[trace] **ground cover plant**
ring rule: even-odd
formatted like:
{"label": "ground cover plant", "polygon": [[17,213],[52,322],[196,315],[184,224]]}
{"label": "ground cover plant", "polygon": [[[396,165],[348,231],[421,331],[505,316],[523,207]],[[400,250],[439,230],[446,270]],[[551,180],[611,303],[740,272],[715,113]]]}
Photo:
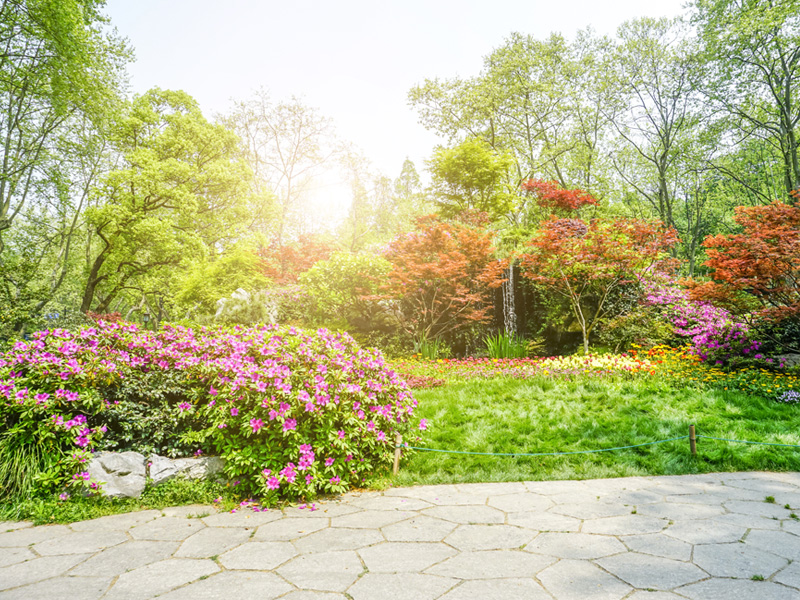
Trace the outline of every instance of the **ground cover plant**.
{"label": "ground cover plant", "polygon": [[[290,327],[267,326],[191,330],[181,326],[167,326],[154,333],[128,323],[103,323],[74,333],[63,330],[41,331],[29,342],[20,341],[0,359],[0,446],[4,495],[13,496],[62,491],[62,496],[101,489],[99,483],[91,480],[85,466],[93,449],[124,443],[126,449],[150,450],[150,428],[112,428],[126,419],[124,406],[153,403],[155,408],[177,417],[167,421],[172,436],[187,447],[226,458],[226,473],[244,494],[256,494],[268,501],[341,492],[391,464],[395,432],[412,435],[414,402],[405,382],[387,367],[379,351],[360,349],[349,336],[322,330],[308,332]],[[143,380],[161,384],[142,387]]]}

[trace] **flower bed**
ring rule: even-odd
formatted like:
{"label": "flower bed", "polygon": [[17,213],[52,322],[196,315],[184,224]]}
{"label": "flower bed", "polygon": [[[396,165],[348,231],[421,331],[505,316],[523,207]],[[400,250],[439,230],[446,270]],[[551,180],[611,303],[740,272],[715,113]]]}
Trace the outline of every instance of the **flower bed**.
{"label": "flower bed", "polygon": [[462,381],[480,378],[509,377],[519,379],[525,379],[550,376],[562,378],[572,378],[580,376],[634,375],[638,373],[653,371],[655,365],[652,361],[625,355],[598,355],[578,356],[562,357],[501,359],[479,358],[425,360],[415,359],[392,361],[393,367],[397,369],[413,388],[427,388],[443,385],[447,382]]}

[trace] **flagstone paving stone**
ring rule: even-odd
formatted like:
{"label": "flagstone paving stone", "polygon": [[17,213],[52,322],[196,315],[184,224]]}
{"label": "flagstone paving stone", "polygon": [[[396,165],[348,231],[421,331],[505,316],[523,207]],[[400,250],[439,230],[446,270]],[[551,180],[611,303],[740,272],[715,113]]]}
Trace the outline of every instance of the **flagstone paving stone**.
{"label": "flagstone paving stone", "polygon": [[427,573],[462,579],[486,579],[532,577],[556,560],[550,557],[534,555],[519,551],[492,551],[463,552],[433,567],[427,569]]}
{"label": "flagstone paving stone", "polygon": [[239,546],[219,556],[219,561],[225,568],[235,570],[273,570],[299,554],[291,542],[251,542]]}
{"label": "flagstone paving stone", "polygon": [[24,528],[0,534],[0,548],[7,547],[26,547],[44,541],[73,533],[71,529],[62,525],[47,525],[33,528]]}
{"label": "flagstone paving stone", "polygon": [[348,590],[348,594],[355,600],[372,600],[384,598],[394,600],[435,600],[459,582],[459,580],[422,574],[396,574],[368,573],[361,578]]}
{"label": "flagstone paving stone", "polygon": [[183,558],[208,558],[221,554],[226,551],[236,547],[248,540],[251,536],[251,531],[244,528],[219,527],[202,529],[185,540],[173,556]]}
{"label": "flagstone paving stone", "polygon": [[386,540],[393,541],[422,542],[430,542],[441,541],[455,529],[458,525],[453,522],[422,515],[381,528]]}
{"label": "flagstone paving stone", "polygon": [[71,524],[70,528],[75,531],[85,531],[112,530],[125,531],[134,527],[148,522],[162,516],[162,512],[158,510],[147,510],[144,511],[114,515],[110,515],[94,519]]}
{"label": "flagstone paving stone", "polygon": [[478,550],[495,550],[520,548],[531,542],[535,535],[532,531],[509,525],[461,525],[443,541],[461,551]]}
{"label": "flagstone paving stone", "polygon": [[273,600],[292,590],[292,586],[273,573],[257,572],[242,572],[229,571],[219,573],[175,590],[159,597],[159,600],[218,600],[224,598],[236,598],[236,600]]}
{"label": "flagstone paving stone", "polygon": [[138,568],[120,575],[106,595],[103,600],[145,600],[170,591],[183,585],[218,572],[220,568],[214,561],[206,559],[182,559],[170,558]]}
{"label": "flagstone paving stone", "polygon": [[619,538],[630,550],[661,557],[674,559],[681,561],[690,561],[692,553],[692,545],[674,538],[661,534],[648,534],[644,535],[622,536]]}
{"label": "flagstone paving stone", "polygon": [[113,577],[57,577],[1,593],[3,600],[28,600],[40,598],[79,600],[99,600],[105,593],[113,582]]}
{"label": "flagstone paving stone", "polygon": [[486,600],[551,600],[551,596],[534,579],[493,579],[491,580],[480,580],[466,581],[442,596],[440,600],[473,600],[477,599]]}
{"label": "flagstone paving stone", "polygon": [[442,543],[420,543],[386,542],[362,549],[358,552],[370,573],[420,572],[457,554],[457,550]]}
{"label": "flagstone paving stone", "polygon": [[87,576],[120,575],[148,564],[164,560],[172,556],[179,547],[180,542],[160,541],[132,541],[105,550],[93,556],[70,571],[70,575]]}
{"label": "flagstone paving stone", "polygon": [[741,543],[701,545],[695,546],[692,562],[712,576],[749,579],[754,576],[768,578],[788,564],[788,560]]}
{"label": "flagstone paving stone", "polygon": [[692,600],[751,600],[798,600],[798,590],[778,584],[766,581],[754,581],[731,579],[721,579],[717,578],[704,581],[679,588],[677,593]]}
{"label": "flagstone paving stone", "polygon": [[385,597],[395,600],[518,600],[675,600],[800,599],[800,522],[791,514],[800,512],[800,473],[732,473],[685,476],[616,478],[603,480],[443,485],[353,492],[331,500],[263,511],[240,508],[233,512],[218,512],[214,506],[199,505],[108,516],[67,526],[0,522],[0,598],[14,600],[151,600],[199,600],[215,598],[302,600],[362,600]]}
{"label": "flagstone paving stone", "polygon": [[13,548],[3,548],[0,552],[0,568],[35,558],[37,556],[27,548]]}
{"label": "flagstone paving stone", "polygon": [[130,535],[135,539],[161,541],[181,541],[186,539],[207,526],[199,519],[189,519],[181,517],[167,516],[134,527],[129,530]]}
{"label": "flagstone paving stone", "polygon": [[328,520],[324,519],[293,517],[289,517],[260,526],[253,537],[254,541],[286,541],[296,539],[328,527]]}
{"label": "flagstone paving stone", "polygon": [[633,587],[643,589],[669,590],[679,586],[704,579],[707,575],[695,565],[661,557],[631,552],[610,557],[599,559],[596,563],[605,569]]}
{"label": "flagstone paving stone", "polygon": [[74,554],[70,555],[60,555],[37,558],[5,567],[0,569],[0,592],[10,589],[56,577],[63,574],[92,555],[87,554],[81,555]]}
{"label": "flagstone paving stone", "polygon": [[576,560],[562,560],[541,572],[538,577],[547,591],[555,598],[562,600],[619,600],[624,597],[632,590],[630,586],[602,570],[591,562]]}
{"label": "flagstone paving stone", "polygon": [[345,592],[365,570],[357,554],[352,551],[338,551],[313,554],[305,554],[298,557],[278,569],[277,573],[298,587],[323,591]]}
{"label": "flagstone paving stone", "polygon": [[299,551],[307,553],[321,552],[337,550],[356,550],[383,541],[383,537],[379,531],[372,529],[351,529],[339,528],[335,529],[329,528],[311,534],[295,541],[294,545]]}
{"label": "flagstone paving stone", "polygon": [[67,554],[77,554],[94,553],[106,548],[112,547],[127,541],[128,537],[124,532],[112,530],[103,530],[99,531],[87,531],[72,533],[35,544],[30,548],[40,556]]}
{"label": "flagstone paving stone", "polygon": [[619,553],[627,550],[619,540],[611,536],[595,535],[580,533],[568,533],[548,532],[541,534],[526,546],[525,550],[531,552],[569,559],[594,559]]}

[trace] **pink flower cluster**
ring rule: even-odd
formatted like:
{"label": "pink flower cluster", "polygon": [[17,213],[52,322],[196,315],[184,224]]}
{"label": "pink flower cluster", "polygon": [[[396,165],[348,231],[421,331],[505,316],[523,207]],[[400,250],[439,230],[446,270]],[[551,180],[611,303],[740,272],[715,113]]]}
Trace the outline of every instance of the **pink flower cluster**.
{"label": "pink flower cluster", "polygon": [[673,327],[674,334],[691,340],[693,353],[704,361],[723,366],[735,357],[764,358],[758,351],[761,345],[758,341],[751,339],[749,327],[744,323],[735,319],[729,311],[704,302],[698,302],[690,300],[686,291],[664,277],[662,282],[644,282],[646,287],[645,305],[661,307]]}
{"label": "pink flower cluster", "polygon": [[[265,490],[301,494],[328,491],[360,480],[365,471],[390,462],[395,432],[414,431],[411,421],[416,403],[406,382],[386,364],[379,351],[360,349],[349,336],[324,330],[308,332],[289,327],[269,326],[194,330],[179,326],[166,326],[159,332],[143,331],[128,323],[102,323],[74,334],[60,329],[38,332],[30,342],[20,342],[0,358],[0,405],[22,410],[30,404],[58,430],[72,433],[74,445],[91,450],[93,437],[103,433],[103,408],[110,403],[99,398],[99,390],[118,385],[121,380],[154,371],[179,371],[185,397],[175,403],[175,413],[204,427],[203,437],[219,451],[241,456],[245,446],[270,449],[244,453],[255,457],[252,463],[238,459],[233,475],[249,485],[255,482]],[[325,456],[324,464],[316,459],[315,450]]]}

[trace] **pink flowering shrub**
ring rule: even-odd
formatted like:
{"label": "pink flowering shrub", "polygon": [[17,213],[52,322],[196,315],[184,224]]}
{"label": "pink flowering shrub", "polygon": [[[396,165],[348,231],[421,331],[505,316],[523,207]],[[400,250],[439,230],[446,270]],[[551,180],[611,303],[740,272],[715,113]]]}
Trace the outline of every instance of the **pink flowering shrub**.
{"label": "pink flowering shrub", "polygon": [[764,357],[758,352],[761,344],[750,336],[749,327],[744,323],[735,319],[729,311],[705,302],[692,301],[685,290],[671,283],[666,279],[657,283],[645,283],[645,305],[659,307],[672,326],[676,336],[687,339],[691,342],[692,352],[705,362],[722,365],[744,358],[760,359]]}
{"label": "pink flowering shrub", "polygon": [[[392,462],[395,433],[411,436],[414,400],[405,381],[387,367],[379,351],[361,349],[349,336],[322,330],[312,332],[274,326],[199,329],[167,325],[159,332],[142,331],[132,324],[100,322],[98,326],[75,333],[59,330],[38,332],[31,342],[20,342],[0,359],[0,434],[25,439],[46,440],[51,450],[63,459],[51,484],[96,488],[82,466],[106,430],[110,439],[121,432],[107,429],[108,418],[117,414],[120,390],[140,390],[134,383],[161,373],[171,382],[170,392],[158,400],[183,425],[176,430],[184,446],[214,451],[226,459],[226,472],[247,493],[286,497],[311,497],[318,493],[338,493]],[[143,390],[139,402],[148,401]]]}

